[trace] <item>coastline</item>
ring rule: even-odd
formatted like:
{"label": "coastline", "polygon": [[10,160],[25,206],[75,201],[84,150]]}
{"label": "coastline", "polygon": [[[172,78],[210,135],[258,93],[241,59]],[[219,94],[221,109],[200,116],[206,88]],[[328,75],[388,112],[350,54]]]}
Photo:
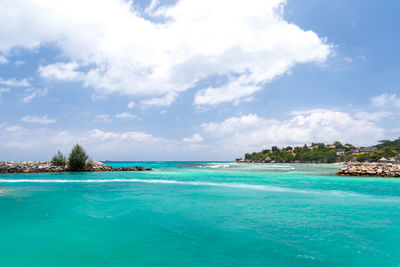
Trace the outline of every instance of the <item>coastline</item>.
{"label": "coastline", "polygon": [[[325,163],[317,161],[294,161],[287,164],[294,164],[298,163],[305,164],[335,164],[344,165],[335,175],[342,176],[350,176],[373,177],[387,177],[400,178],[400,163],[380,162],[341,162]],[[261,163],[268,164],[284,163],[285,162],[273,161],[257,161],[251,160],[237,159],[233,162],[238,163],[250,163],[257,164]]]}
{"label": "coastline", "polygon": [[[22,162],[14,161],[9,162],[0,162],[0,173],[57,173],[72,172],[76,172],[69,169],[68,165],[64,166],[53,166],[50,162],[46,161],[20,161]],[[125,167],[113,168],[110,166],[98,161],[93,161],[90,165],[84,168],[81,172],[102,172],[135,171],[152,171],[152,168],[145,168],[140,166],[130,167]]]}

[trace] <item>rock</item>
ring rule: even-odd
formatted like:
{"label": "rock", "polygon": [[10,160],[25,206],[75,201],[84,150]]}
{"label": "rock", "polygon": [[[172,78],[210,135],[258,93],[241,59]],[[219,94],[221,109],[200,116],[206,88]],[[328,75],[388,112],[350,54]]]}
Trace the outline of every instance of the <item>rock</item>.
{"label": "rock", "polygon": [[396,165],[391,163],[367,163],[349,162],[346,166],[342,167],[337,174],[339,175],[362,176],[370,176],[391,177],[400,177],[400,165]]}

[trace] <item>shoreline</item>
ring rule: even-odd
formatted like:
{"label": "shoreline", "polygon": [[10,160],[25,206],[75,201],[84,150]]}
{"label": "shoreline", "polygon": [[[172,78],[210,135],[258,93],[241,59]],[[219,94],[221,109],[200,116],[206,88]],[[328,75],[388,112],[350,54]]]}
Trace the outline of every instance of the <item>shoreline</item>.
{"label": "shoreline", "polygon": [[384,162],[335,162],[331,163],[315,162],[306,162],[302,161],[290,162],[282,162],[270,161],[266,162],[264,161],[238,160],[238,159],[233,162],[237,163],[258,164],[264,163],[262,164],[330,164],[345,165],[335,174],[338,176],[348,176],[371,177],[379,177],[396,178],[400,178],[400,163]]}
{"label": "shoreline", "polygon": [[331,162],[327,163],[318,161],[297,161],[289,162],[273,161],[257,161],[251,160],[237,159],[233,161],[236,163],[247,163],[262,164],[260,163],[267,164],[347,164],[350,162],[339,161],[341,162]]}
{"label": "shoreline", "polygon": [[98,161],[91,162],[90,166],[86,166],[83,170],[79,171],[74,171],[70,170],[68,166],[53,166],[50,162],[46,161],[12,161],[8,162],[0,162],[0,174],[11,173],[56,173],[79,172],[110,172],[143,171],[154,171],[150,168],[145,168],[141,166],[129,167],[125,167],[113,168],[110,166]]}

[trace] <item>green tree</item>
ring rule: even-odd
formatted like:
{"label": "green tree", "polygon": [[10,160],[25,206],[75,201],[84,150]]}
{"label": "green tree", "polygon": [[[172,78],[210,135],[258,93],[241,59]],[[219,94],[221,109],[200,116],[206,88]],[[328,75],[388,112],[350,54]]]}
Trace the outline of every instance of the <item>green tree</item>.
{"label": "green tree", "polygon": [[358,162],[362,162],[367,161],[368,157],[367,155],[363,153],[364,154],[360,154],[357,156],[357,160]]}
{"label": "green tree", "polygon": [[339,149],[344,149],[345,148],[342,144],[341,142],[337,141],[336,141],[332,144],[335,145],[336,148]]}
{"label": "green tree", "polygon": [[69,166],[72,171],[79,171],[83,170],[89,157],[88,156],[84,148],[78,144],[76,144],[73,148],[69,156],[68,162],[69,160]]}
{"label": "green tree", "polygon": [[56,154],[53,157],[51,161],[51,164],[55,166],[59,166],[64,167],[66,164],[66,158],[59,149]]}

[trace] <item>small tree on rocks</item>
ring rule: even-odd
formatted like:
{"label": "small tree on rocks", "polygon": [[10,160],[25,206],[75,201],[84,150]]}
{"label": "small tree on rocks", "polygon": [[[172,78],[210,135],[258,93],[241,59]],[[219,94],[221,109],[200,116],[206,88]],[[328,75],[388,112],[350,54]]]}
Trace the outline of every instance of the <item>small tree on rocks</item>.
{"label": "small tree on rocks", "polygon": [[66,164],[66,158],[59,149],[56,154],[53,157],[51,161],[51,163],[52,165],[57,166],[64,167]]}
{"label": "small tree on rocks", "polygon": [[83,170],[89,157],[88,156],[84,148],[78,144],[76,144],[73,148],[69,156],[68,163],[69,161],[69,166],[72,171],[79,171]]}

